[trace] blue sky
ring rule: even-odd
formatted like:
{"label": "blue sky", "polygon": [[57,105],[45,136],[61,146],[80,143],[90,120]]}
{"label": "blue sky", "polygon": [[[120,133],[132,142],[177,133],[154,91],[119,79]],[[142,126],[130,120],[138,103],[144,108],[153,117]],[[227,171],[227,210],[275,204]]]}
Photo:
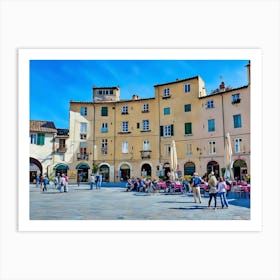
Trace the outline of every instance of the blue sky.
{"label": "blue sky", "polygon": [[164,83],[175,81],[177,79],[184,79],[199,75],[205,82],[207,93],[219,87],[220,81],[224,81],[226,86],[230,86],[235,88],[243,86],[247,84],[247,71],[245,65],[248,65],[248,60],[30,60],[30,120],[43,120],[54,121],[57,128],[69,128],[69,112],[70,100],[75,101],[92,101],[92,86],[100,87],[115,86],[120,86],[121,99],[130,99],[134,93],[143,98],[154,97],[154,85]]}

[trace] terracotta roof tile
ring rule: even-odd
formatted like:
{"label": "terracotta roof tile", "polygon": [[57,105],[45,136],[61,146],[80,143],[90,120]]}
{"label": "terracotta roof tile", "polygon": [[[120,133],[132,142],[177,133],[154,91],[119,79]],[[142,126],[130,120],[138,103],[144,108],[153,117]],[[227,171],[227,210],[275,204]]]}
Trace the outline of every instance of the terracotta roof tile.
{"label": "terracotta roof tile", "polygon": [[56,133],[57,131],[57,130],[53,122],[51,121],[44,121],[30,120],[30,132],[35,132],[52,133]]}

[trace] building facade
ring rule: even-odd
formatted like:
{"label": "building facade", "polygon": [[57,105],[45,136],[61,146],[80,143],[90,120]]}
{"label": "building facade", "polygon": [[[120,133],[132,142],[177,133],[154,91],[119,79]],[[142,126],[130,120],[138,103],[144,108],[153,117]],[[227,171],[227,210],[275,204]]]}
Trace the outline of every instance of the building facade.
{"label": "building facade", "polygon": [[[76,180],[77,173],[82,172],[85,182],[95,165],[102,174],[105,181],[112,182],[126,180],[131,177],[149,176],[151,177],[166,176],[170,169],[170,153],[171,141],[175,139],[178,161],[177,171],[179,176],[190,175],[195,171],[202,175],[214,171],[218,176],[222,174],[224,166],[225,137],[226,133],[230,133],[233,150],[233,172],[235,177],[240,179],[250,172],[250,82],[248,78],[248,84],[239,88],[229,88],[222,82],[218,88],[209,94],[206,93],[204,82],[201,77],[197,76],[186,79],[160,84],[154,86],[155,97],[142,99],[134,94],[130,100],[120,100],[120,87],[93,87],[93,102],[70,102],[70,132],[68,141],[71,148],[68,155],[69,167],[74,175],[71,179]],[[250,69],[248,64],[248,74]]]}
{"label": "building facade", "polygon": [[178,161],[177,172],[178,176],[191,175],[196,171],[201,175],[208,174],[213,170],[218,177],[223,174],[224,167],[225,139],[226,133],[230,134],[233,153],[233,174],[237,179],[241,179],[250,173],[250,64],[248,64],[248,84],[239,88],[232,88],[227,86],[222,82],[217,89],[207,94],[204,81],[198,76],[156,85],[154,87],[154,98],[142,98],[134,94],[130,100],[121,100],[120,88],[116,86],[110,87],[93,87],[92,102],[70,101],[69,130],[56,129],[49,135],[44,156],[33,156],[43,165],[40,171],[48,174],[62,172],[67,174],[71,182],[77,181],[78,175],[81,181],[87,182],[91,172],[99,172],[103,174],[103,180],[110,182],[124,181],[131,177],[149,176],[153,178],[164,177],[170,170],[170,155],[171,141],[175,141]]}

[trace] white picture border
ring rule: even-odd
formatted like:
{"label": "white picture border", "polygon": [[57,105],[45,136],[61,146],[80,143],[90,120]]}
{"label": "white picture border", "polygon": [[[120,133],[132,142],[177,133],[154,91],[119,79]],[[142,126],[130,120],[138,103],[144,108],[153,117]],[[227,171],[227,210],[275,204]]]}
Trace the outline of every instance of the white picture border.
{"label": "white picture border", "polygon": [[[147,231],[178,231],[262,231],[262,178],[261,165],[257,164],[262,161],[260,152],[262,148],[262,105],[262,51],[259,49],[184,49],[180,48],[178,49],[18,49],[18,104],[24,104],[27,106],[19,106],[18,111],[19,134],[18,144],[19,158],[18,166],[20,182],[18,190],[18,231],[78,231],[116,231],[136,231],[140,232]],[[61,221],[45,220],[30,220],[29,209],[29,150],[29,78],[30,73],[29,68],[29,61],[37,60],[108,60],[117,59],[124,60],[141,59],[162,60],[166,59],[173,60],[251,60],[251,98],[251,124],[253,119],[259,126],[251,125],[251,181],[252,188],[251,195],[251,215],[250,220],[232,220],[228,221],[222,220],[216,221],[196,220],[172,221],[166,220],[162,221],[148,220],[97,221],[93,220],[88,221],[65,220]]]}

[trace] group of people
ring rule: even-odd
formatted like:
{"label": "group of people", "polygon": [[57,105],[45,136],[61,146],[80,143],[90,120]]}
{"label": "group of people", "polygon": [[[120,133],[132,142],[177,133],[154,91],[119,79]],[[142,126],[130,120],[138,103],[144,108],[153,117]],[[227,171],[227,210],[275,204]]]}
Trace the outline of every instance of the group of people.
{"label": "group of people", "polygon": [[92,190],[95,184],[96,189],[101,189],[102,183],[103,178],[101,173],[97,174],[93,174],[93,172],[90,176],[89,180],[90,182],[90,189]]}
{"label": "group of people", "polygon": [[156,190],[157,188],[157,182],[154,178],[153,180],[146,178],[130,178],[132,179],[128,179],[128,181],[126,185],[126,191],[131,192],[129,191],[146,192],[152,192]]}
{"label": "group of people", "polygon": [[[69,180],[68,176],[64,174],[61,175],[58,173],[53,180],[53,181],[55,188],[56,189],[57,189],[61,192],[68,192],[68,188]],[[48,186],[50,182],[48,176],[44,175],[40,176],[37,176],[36,179],[36,186],[38,187],[40,186],[43,192],[48,190]]]}
{"label": "group of people", "polygon": [[200,184],[207,183],[209,187],[209,195],[208,208],[210,208],[212,199],[214,199],[214,209],[218,208],[217,207],[217,196],[220,196],[220,200],[221,202],[222,208],[229,207],[226,195],[227,191],[227,185],[225,180],[224,177],[220,177],[219,176],[218,181],[213,171],[210,173],[207,182],[206,182],[205,177],[202,179],[197,175],[199,174],[195,172],[190,184],[192,188],[194,197],[194,201],[196,204],[197,200],[201,203]]}

